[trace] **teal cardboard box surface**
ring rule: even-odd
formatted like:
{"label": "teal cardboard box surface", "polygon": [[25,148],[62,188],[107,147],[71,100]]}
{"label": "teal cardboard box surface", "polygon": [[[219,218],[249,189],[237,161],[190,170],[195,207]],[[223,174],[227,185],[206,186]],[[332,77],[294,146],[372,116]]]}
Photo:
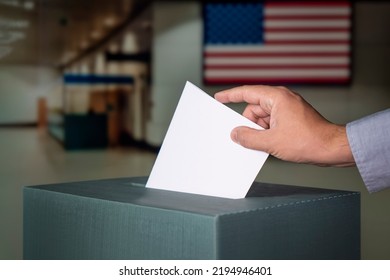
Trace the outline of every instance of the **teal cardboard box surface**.
{"label": "teal cardboard box surface", "polygon": [[24,259],[31,259],[360,259],[360,193],[352,192],[279,185],[254,183],[246,198],[235,200],[144,188],[147,178],[136,177],[24,187]]}

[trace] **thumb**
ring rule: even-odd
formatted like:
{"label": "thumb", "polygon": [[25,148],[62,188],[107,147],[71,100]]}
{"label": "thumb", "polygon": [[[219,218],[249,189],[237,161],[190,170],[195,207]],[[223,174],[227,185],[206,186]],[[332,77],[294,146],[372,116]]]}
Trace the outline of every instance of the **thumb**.
{"label": "thumb", "polygon": [[270,139],[269,130],[260,130],[251,128],[249,127],[241,126],[233,129],[231,133],[231,137],[233,141],[237,143],[246,148],[263,151],[269,153],[269,143],[272,143],[268,140]]}

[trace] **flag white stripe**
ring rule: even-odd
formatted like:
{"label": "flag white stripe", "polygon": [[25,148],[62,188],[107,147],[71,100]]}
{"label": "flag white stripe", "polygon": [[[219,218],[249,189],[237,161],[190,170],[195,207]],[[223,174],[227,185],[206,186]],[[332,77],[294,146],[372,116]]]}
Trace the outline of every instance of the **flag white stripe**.
{"label": "flag white stripe", "polygon": [[213,78],[256,78],[260,77],[269,78],[296,78],[300,77],[317,78],[328,78],[332,77],[336,78],[347,77],[350,75],[349,70],[345,69],[327,69],[325,70],[321,69],[299,70],[294,69],[292,70],[235,70],[216,70],[213,69],[205,71],[206,77]]}
{"label": "flag white stripe", "polygon": [[307,7],[303,6],[297,7],[265,7],[264,12],[266,16],[279,16],[283,15],[294,16],[317,16],[324,15],[341,16],[350,15],[351,12],[349,7],[331,7],[327,6]]}
{"label": "flag white stripe", "polygon": [[275,20],[269,19],[264,22],[264,26],[267,28],[294,28],[301,27],[324,28],[328,27],[336,28],[349,28],[350,26],[350,22],[348,19],[338,20],[331,19],[329,20]]}
{"label": "flag white stripe", "polygon": [[349,32],[343,32],[322,32],[321,33],[315,32],[266,32],[264,35],[266,41],[269,40],[349,40],[350,36]]}
{"label": "flag white stripe", "polygon": [[206,53],[210,54],[217,53],[215,54],[232,53],[232,52],[239,53],[246,53],[250,52],[263,53],[274,53],[285,52],[292,53],[290,52],[303,53],[328,52],[350,52],[350,45],[343,43],[345,44],[316,45],[310,44],[300,45],[296,44],[280,45],[245,45],[247,46],[239,45],[206,45],[204,49]]}
{"label": "flag white stripe", "polygon": [[349,57],[280,57],[267,57],[259,58],[253,57],[247,58],[227,57],[229,58],[219,57],[211,57],[205,59],[205,66],[218,65],[222,66],[225,65],[314,65],[318,64],[325,65],[331,65],[333,64],[344,65],[349,63]]}

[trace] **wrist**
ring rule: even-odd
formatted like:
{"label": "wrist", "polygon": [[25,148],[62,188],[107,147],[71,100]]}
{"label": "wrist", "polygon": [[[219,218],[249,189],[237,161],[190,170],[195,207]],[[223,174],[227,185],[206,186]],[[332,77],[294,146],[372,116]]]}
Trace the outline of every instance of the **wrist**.
{"label": "wrist", "polygon": [[355,161],[350,147],[346,131],[346,125],[340,125],[332,124],[332,132],[330,138],[328,149],[329,153],[329,165],[332,166],[342,167],[353,166],[355,165]]}

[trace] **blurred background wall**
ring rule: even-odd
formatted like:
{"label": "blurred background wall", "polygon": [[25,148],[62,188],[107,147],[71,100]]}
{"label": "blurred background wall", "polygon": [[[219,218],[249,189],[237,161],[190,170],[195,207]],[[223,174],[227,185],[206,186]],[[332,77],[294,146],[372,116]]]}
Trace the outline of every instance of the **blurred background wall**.
{"label": "blurred background wall", "polygon": [[[384,1],[359,1],[354,4],[353,39],[353,70],[353,76],[352,85],[343,87],[333,86],[322,87],[318,86],[313,87],[309,86],[291,87],[301,94],[332,122],[344,123],[382,109],[388,108],[390,101],[389,89],[390,85],[390,58],[389,54],[390,40],[388,33],[390,29],[390,5]],[[203,40],[202,17],[202,9],[198,1],[158,2],[154,4],[153,9],[154,17],[153,70],[152,74],[154,83],[152,100],[155,105],[152,111],[151,131],[149,135],[149,142],[160,143],[163,132],[158,131],[168,125],[176,104],[172,100],[178,100],[186,79],[202,87],[210,95],[226,87],[211,87],[202,85],[202,44]],[[237,111],[241,110],[243,106],[238,106]]]}
{"label": "blurred background wall", "polygon": [[[5,63],[0,60],[0,126],[21,125],[36,125],[38,116],[37,101],[42,97],[47,99],[47,106],[62,112],[67,92],[99,91],[124,90],[130,98],[126,99],[126,109],[121,120],[123,128],[135,139],[156,148],[161,144],[185,83],[188,79],[211,95],[228,86],[206,86],[202,84],[202,48],[203,34],[201,1],[185,1],[134,1],[141,3],[149,2],[145,11],[142,4],[142,9],[124,29],[112,29],[116,35],[104,40],[86,56],[82,56],[79,60],[71,58],[72,63],[65,63],[66,67],[60,67],[53,63],[34,64],[21,61],[14,63]],[[338,123],[345,123],[383,109],[390,108],[390,3],[386,1],[356,1],[353,5],[353,73],[351,86],[291,86],[292,89],[298,92],[329,120]],[[258,176],[257,181],[286,184],[360,191],[362,195],[362,259],[390,259],[390,245],[387,239],[390,234],[390,190],[374,194],[368,194],[356,168],[326,168],[288,163],[270,158]],[[70,86],[64,83],[64,73],[103,75],[131,75],[138,84],[128,85],[125,89],[106,84],[102,85]],[[103,61],[107,52],[132,54],[142,52],[150,52],[150,60],[132,63],[119,63]],[[88,113],[88,101],[80,94],[71,101],[76,112]],[[47,41],[42,33],[39,40],[47,48],[60,48]],[[127,9],[129,1],[115,1],[122,2],[120,8],[111,12],[119,14]],[[40,18],[40,29],[44,34],[49,21]],[[229,105],[240,113],[245,108],[243,104]],[[75,30],[70,21],[59,31]],[[108,9],[104,1],[96,1],[96,7],[103,4],[102,10]],[[48,55],[42,50],[37,56],[42,60]],[[0,56],[6,52],[6,48],[0,45]],[[20,252],[6,255],[4,257],[20,256]],[[54,13],[62,18],[62,11]],[[16,207],[22,207],[15,202]],[[3,229],[8,225],[2,224]]]}
{"label": "blurred background wall", "polygon": [[0,100],[1,107],[0,114],[0,124],[34,124],[37,120],[37,101],[39,97],[46,97],[50,95],[55,95],[57,91],[61,91],[61,84],[62,82],[59,70],[48,67],[38,67],[30,65],[0,65],[0,91],[1,89]]}

